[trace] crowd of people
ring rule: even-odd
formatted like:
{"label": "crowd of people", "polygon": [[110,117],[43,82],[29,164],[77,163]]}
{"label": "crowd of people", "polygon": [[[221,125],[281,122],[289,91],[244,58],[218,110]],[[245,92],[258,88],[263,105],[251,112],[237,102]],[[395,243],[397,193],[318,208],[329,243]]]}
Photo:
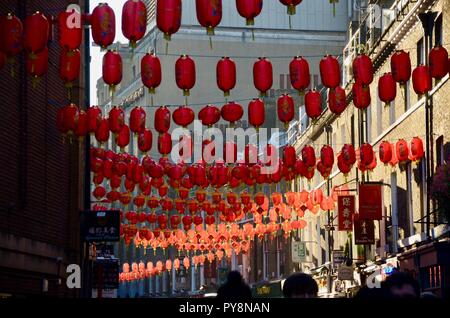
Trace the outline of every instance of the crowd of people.
{"label": "crowd of people", "polygon": [[[431,298],[437,298],[433,293],[421,293],[419,283],[413,277],[406,273],[400,272],[396,272],[388,277],[381,285],[381,288],[370,288],[364,285],[353,298],[362,300],[367,299],[408,299]],[[283,288],[283,294],[284,298],[317,298],[319,289],[317,283],[310,275],[303,273],[295,273],[285,280]],[[246,284],[240,273],[236,271],[233,271],[228,274],[227,282],[218,289],[217,298],[222,299],[236,298],[237,299],[248,299],[252,298],[252,292],[250,286]]]}

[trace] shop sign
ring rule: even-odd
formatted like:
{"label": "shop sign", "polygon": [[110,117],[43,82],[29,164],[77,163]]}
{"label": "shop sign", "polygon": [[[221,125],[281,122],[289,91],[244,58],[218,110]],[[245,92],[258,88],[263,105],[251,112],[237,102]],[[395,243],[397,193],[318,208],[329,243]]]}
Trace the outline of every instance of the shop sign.
{"label": "shop sign", "polygon": [[338,280],[344,281],[345,280],[353,280],[354,278],[354,271],[352,266],[349,266],[341,265],[338,271]]}
{"label": "shop sign", "polygon": [[375,244],[375,232],[374,221],[370,220],[361,219],[355,216],[354,220],[355,242],[356,245],[370,245]]}
{"label": "shop sign", "polygon": [[306,248],[306,242],[294,241],[292,243],[292,261],[295,263],[303,263],[307,261]]}
{"label": "shop sign", "polygon": [[120,215],[118,211],[84,211],[81,216],[81,222],[82,236],[85,242],[118,242],[120,239]]}
{"label": "shop sign", "polygon": [[344,231],[351,232],[353,227],[353,216],[355,212],[355,196],[338,196],[338,220],[339,224],[338,229],[340,231]]}
{"label": "shop sign", "polygon": [[333,253],[333,262],[334,266],[340,265],[344,263],[346,261],[346,257],[344,251],[340,250],[334,250]]}
{"label": "shop sign", "polygon": [[378,183],[366,183],[359,185],[359,218],[367,220],[381,220],[382,218],[383,201],[382,200],[382,185]]}

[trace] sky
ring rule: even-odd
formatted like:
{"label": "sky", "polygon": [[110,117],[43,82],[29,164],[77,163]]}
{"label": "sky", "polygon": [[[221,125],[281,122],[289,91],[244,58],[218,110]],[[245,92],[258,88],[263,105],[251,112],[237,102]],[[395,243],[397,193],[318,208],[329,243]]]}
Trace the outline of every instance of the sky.
{"label": "sky", "polygon": [[[91,61],[90,65],[91,77],[90,94],[91,104],[94,105],[97,103],[96,90],[96,85],[97,81],[102,75],[102,60],[104,53],[100,51],[100,48],[92,45],[92,34],[91,36]],[[126,0],[110,0],[109,2],[104,0],[90,0],[90,13],[100,3],[107,2],[110,7],[112,7],[115,13],[116,21],[116,35],[115,42],[119,41],[123,43],[129,42],[125,38],[122,33],[121,26],[121,14],[123,5]]]}

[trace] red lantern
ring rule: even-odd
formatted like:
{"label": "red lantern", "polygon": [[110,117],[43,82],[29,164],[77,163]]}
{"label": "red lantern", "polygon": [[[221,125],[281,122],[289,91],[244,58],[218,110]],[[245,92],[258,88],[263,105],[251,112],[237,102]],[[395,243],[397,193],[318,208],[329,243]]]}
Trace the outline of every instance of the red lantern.
{"label": "red lantern", "polygon": [[159,29],[164,35],[164,38],[170,42],[171,35],[176,33],[180,28],[181,24],[182,10],[182,0],[157,0],[157,5],[156,22]]}
{"label": "red lantern", "polygon": [[373,81],[373,65],[371,59],[367,55],[363,54],[358,54],[358,56],[354,59],[353,64],[353,71],[355,82],[361,85],[366,86],[370,85]]}
{"label": "red lantern", "polygon": [[419,96],[427,93],[431,90],[432,86],[432,80],[428,66],[423,65],[419,65],[418,67],[414,69],[412,76],[413,87],[415,92],[419,95]]}
{"label": "red lantern", "polygon": [[110,132],[109,127],[109,123],[108,119],[101,119],[97,128],[95,132],[95,135],[96,139],[100,144],[105,143],[109,140],[109,136]]}
{"label": "red lantern", "polygon": [[435,79],[441,79],[446,76],[449,70],[449,61],[448,63],[449,56],[447,51],[444,47],[440,46],[436,46],[429,52],[429,64],[431,77]]}
{"label": "red lantern", "polygon": [[130,46],[134,49],[136,46],[136,42],[143,38],[146,32],[147,24],[147,10],[146,6],[144,2],[140,0],[129,0],[123,5],[122,16],[122,32],[126,38],[130,41]]}
{"label": "red lantern", "polygon": [[419,161],[424,157],[424,148],[423,141],[418,137],[414,137],[412,141],[411,142],[411,160],[418,162]]}
{"label": "red lantern", "polygon": [[396,153],[398,161],[401,163],[407,162],[409,159],[409,149],[408,144],[403,138],[396,143]]}
{"label": "red lantern", "polygon": [[222,0],[196,0],[196,6],[197,18],[201,26],[206,27],[208,35],[214,35],[214,28],[218,26],[221,21],[222,17]]}
{"label": "red lantern", "polygon": [[254,18],[258,16],[261,12],[263,7],[263,0],[236,0],[237,12],[238,10],[239,15],[245,18],[246,18],[246,24],[247,26],[254,25]]}
{"label": "red lantern", "polygon": [[410,55],[404,51],[401,50],[394,53],[391,58],[391,70],[393,77],[396,82],[402,84],[406,83],[410,79],[411,75],[411,64]]}
{"label": "red lantern", "polygon": [[121,131],[124,125],[125,121],[124,117],[125,117],[123,110],[120,107],[114,106],[109,113],[109,119],[108,117],[109,123],[109,128],[111,132],[115,134],[119,134]]}
{"label": "red lantern", "polygon": [[78,113],[78,117],[76,121],[76,128],[74,132],[75,136],[79,138],[79,140],[80,140],[88,134],[88,120],[86,112],[82,110],[81,109]]}
{"label": "red lantern", "polygon": [[360,84],[354,83],[352,88],[353,96],[353,102],[355,107],[359,109],[365,109],[370,106],[371,102],[370,88],[366,86],[364,86]]}
{"label": "red lantern", "polygon": [[385,141],[384,141],[380,144],[379,151],[379,155],[380,161],[386,165],[392,160],[393,153],[392,152],[392,146],[389,142]]}
{"label": "red lantern", "polygon": [[300,4],[303,1],[301,0],[280,0],[280,1],[283,5],[287,6],[287,11],[288,15],[295,15],[296,13],[296,6]]}
{"label": "red lantern", "polygon": [[99,125],[102,118],[102,113],[101,109],[97,106],[92,106],[87,110],[88,124],[88,130],[90,134],[95,133]]}
{"label": "red lantern", "polygon": [[145,129],[146,118],[146,114],[143,108],[141,107],[134,107],[130,114],[129,125],[130,129],[133,133],[138,134],[144,131]]}
{"label": "red lantern", "polygon": [[158,140],[158,149],[159,153],[165,157],[166,156],[171,153],[172,149],[172,142],[171,135],[168,133],[163,133],[159,135]]}
{"label": "red lantern", "polygon": [[336,89],[332,90],[330,89],[328,93],[328,103],[330,111],[338,116],[343,113],[347,106],[345,89],[344,89],[339,86]]}
{"label": "red lantern", "polygon": [[234,61],[228,57],[224,57],[217,63],[216,72],[217,80],[217,84],[220,90],[224,91],[224,96],[229,96],[231,90],[235,87],[236,83],[236,66]]}
{"label": "red lantern", "polygon": [[296,151],[294,147],[290,146],[286,146],[283,151],[283,164],[288,167],[294,167],[294,166],[296,162]]}
{"label": "red lantern", "polygon": [[144,131],[138,134],[138,147],[141,152],[145,154],[151,150],[152,146],[153,137],[152,132],[150,129],[144,129]]}
{"label": "red lantern", "polygon": [[106,191],[104,187],[103,186],[99,186],[95,188],[93,192],[93,196],[98,200],[102,199],[106,195]]}
{"label": "red lantern", "polygon": [[49,37],[49,22],[45,15],[38,11],[33,14],[29,16],[27,16],[24,22],[24,48],[30,53],[36,54],[40,52],[46,48]]}
{"label": "red lantern", "polygon": [[234,102],[229,102],[229,103],[223,106],[221,110],[221,115],[224,120],[230,122],[230,126],[234,126],[235,122],[239,121],[242,118],[243,114],[243,109],[241,105]]}
{"label": "red lantern", "polygon": [[106,84],[110,86],[111,91],[114,91],[116,85],[120,83],[122,79],[122,59],[120,55],[117,51],[113,51],[109,50],[103,57],[103,64],[102,71],[103,79]]}
{"label": "red lantern", "polygon": [[310,81],[311,77],[310,72],[308,61],[302,57],[296,56],[291,62],[289,67],[290,73],[290,79],[292,87],[298,91],[300,95],[303,95],[305,90],[310,86]]}
{"label": "red lantern", "polygon": [[257,129],[263,125],[265,121],[265,107],[264,102],[260,99],[254,99],[249,103],[248,108],[248,115],[249,123]]}
{"label": "red lantern", "polygon": [[396,83],[393,76],[392,77],[392,73],[385,73],[384,75],[380,77],[378,84],[378,92],[380,100],[384,102],[387,107],[391,102],[395,100],[397,92]]}
{"label": "red lantern", "polygon": [[59,41],[59,45],[69,51],[75,50],[79,48],[81,44],[82,40],[82,33],[83,31],[81,27],[81,14],[75,10],[69,11],[62,11],[58,16]]}
{"label": "red lantern", "polygon": [[66,126],[65,119],[65,113],[66,107],[62,107],[57,110],[56,125],[59,132],[64,135],[68,133],[68,127]]}
{"label": "red lantern", "polygon": [[41,77],[42,76],[46,74],[48,70],[48,56],[49,52],[47,47],[45,47],[41,52],[34,54],[36,53],[31,53],[27,54],[26,61],[26,65],[27,73],[31,76],[35,78]]}
{"label": "red lantern", "polygon": [[321,152],[321,163],[327,168],[332,168],[334,164],[334,152],[332,147],[328,145],[326,145],[322,147]]}
{"label": "red lantern", "polygon": [[360,161],[361,165],[365,168],[371,164],[373,162],[374,158],[374,152],[372,146],[369,144],[362,144],[360,148]]}
{"label": "red lantern", "polygon": [[310,146],[305,146],[302,150],[302,160],[306,167],[309,168],[313,168],[316,164],[316,157],[314,148]]}
{"label": "red lantern", "polygon": [[286,130],[287,130],[291,121],[294,120],[295,116],[295,107],[293,98],[289,95],[284,94],[279,97],[279,98],[277,102],[277,111],[279,120],[284,123]]}
{"label": "red lantern", "polygon": [[356,153],[353,145],[349,144],[345,144],[342,149],[341,152],[343,163],[344,163],[349,166],[352,166],[356,161]]}
{"label": "red lantern", "polygon": [[334,57],[330,55],[326,55],[320,62],[320,71],[322,82],[324,86],[330,89],[334,89],[340,85],[340,69],[338,60]]}
{"label": "red lantern", "polygon": [[338,157],[337,164],[339,171],[345,175],[349,174],[352,168],[352,165],[349,165],[345,162],[342,154],[338,155]]}
{"label": "red lantern", "polygon": [[159,58],[154,54],[146,54],[141,61],[141,78],[143,83],[149,90],[149,94],[155,94],[157,88],[161,84],[162,78],[161,63]]}
{"label": "red lantern", "polygon": [[98,45],[103,49],[105,49],[114,42],[116,30],[115,19],[115,15],[113,9],[105,3],[100,3],[93,11],[90,18],[91,23],[92,35],[94,42]]}
{"label": "red lantern", "polygon": [[79,108],[74,104],[70,104],[66,106],[65,105],[62,119],[63,117],[63,126],[68,130],[66,131],[70,134],[74,133],[77,127],[78,116],[79,112]]}
{"label": "red lantern", "polygon": [[21,20],[13,14],[9,13],[5,15],[0,16],[0,51],[4,52],[9,58],[18,54],[19,54],[22,49],[23,30],[23,26]]}
{"label": "red lantern", "polygon": [[273,70],[272,63],[268,59],[264,57],[260,57],[257,62],[254,63],[253,70],[253,75],[254,85],[259,92],[261,96],[266,96],[268,90],[270,90],[273,84]]}
{"label": "red lantern", "polygon": [[155,129],[161,134],[163,133],[167,133],[169,131],[170,127],[170,111],[166,106],[162,106],[157,109],[155,113],[154,124]]}
{"label": "red lantern", "polygon": [[130,130],[128,126],[128,125],[123,124],[121,131],[117,134],[116,139],[116,144],[121,148],[122,152],[126,146],[127,147],[130,141]]}
{"label": "red lantern", "polygon": [[66,84],[66,85],[70,87],[72,82],[78,78],[80,73],[81,57],[80,51],[78,49],[71,51],[67,51],[66,49],[62,49],[60,54],[60,67],[59,71],[60,77]]}
{"label": "red lantern", "polygon": [[180,107],[176,109],[173,113],[172,117],[174,122],[178,125],[183,127],[187,127],[188,126],[194,121],[195,115],[194,111],[189,107],[185,106],[180,106]]}
{"label": "red lantern", "polygon": [[202,124],[206,126],[211,127],[215,124],[220,120],[221,113],[219,109],[216,106],[212,105],[207,105],[200,111],[198,115],[198,119],[202,121]]}
{"label": "red lantern", "polygon": [[196,80],[196,71],[195,62],[187,55],[183,55],[176,61],[175,68],[175,74],[177,86],[183,91],[185,97],[190,95],[190,90],[194,87]]}
{"label": "red lantern", "polygon": [[309,117],[314,120],[318,119],[321,115],[322,111],[322,98],[320,92],[319,92],[314,89],[310,91],[305,95],[305,109],[308,116]]}

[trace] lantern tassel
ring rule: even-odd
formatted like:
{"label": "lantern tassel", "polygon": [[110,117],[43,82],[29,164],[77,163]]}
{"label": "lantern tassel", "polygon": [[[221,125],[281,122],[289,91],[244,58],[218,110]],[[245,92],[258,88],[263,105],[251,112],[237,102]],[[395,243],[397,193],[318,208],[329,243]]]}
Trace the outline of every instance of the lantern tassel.
{"label": "lantern tassel", "polygon": [[169,47],[169,41],[166,41],[165,52],[166,55],[168,55]]}
{"label": "lantern tassel", "polygon": [[333,17],[337,16],[336,15],[336,4],[337,3],[333,2]]}
{"label": "lantern tassel", "polygon": [[209,37],[210,50],[213,50],[212,36]]}

